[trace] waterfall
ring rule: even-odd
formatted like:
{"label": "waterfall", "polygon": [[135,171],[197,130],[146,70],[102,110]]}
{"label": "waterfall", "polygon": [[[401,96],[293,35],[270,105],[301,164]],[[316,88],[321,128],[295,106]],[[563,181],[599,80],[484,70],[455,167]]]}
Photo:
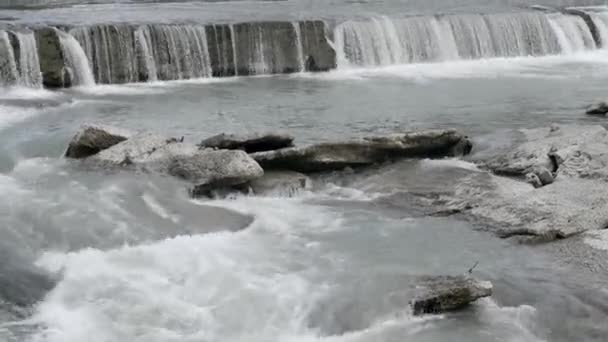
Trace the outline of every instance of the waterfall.
{"label": "waterfall", "polygon": [[5,85],[15,85],[38,88],[42,87],[42,77],[35,38],[33,32],[14,32],[0,31],[0,84]]}
{"label": "waterfall", "polygon": [[151,40],[152,40],[148,26],[144,26],[139,28],[135,32],[135,40],[137,45],[140,49],[139,51],[140,61],[144,60],[143,61],[143,65],[145,66],[145,75],[140,75],[140,80],[144,79],[150,82],[158,81],[158,74],[157,70],[156,65],[150,44]]}
{"label": "waterfall", "polygon": [[335,28],[334,34],[339,66],[376,66],[464,59],[476,59],[500,57],[531,56],[540,56],[567,53],[596,48],[590,29],[582,18],[572,15],[530,12],[483,15],[478,14],[399,18],[381,17],[363,21],[357,20],[346,21]]}
{"label": "waterfall", "polygon": [[304,72],[306,67],[305,68],[304,52],[301,29],[300,27],[300,23],[298,22],[294,22],[292,23],[296,38],[295,43],[296,45],[299,70],[297,71],[301,72]]}
{"label": "waterfall", "polygon": [[140,27],[127,25],[101,25],[97,26],[73,28],[70,32],[81,44],[91,65],[98,83],[128,83],[145,81],[191,79],[192,78],[212,77],[205,27],[193,25],[145,25]]}
{"label": "waterfall", "polygon": [[596,27],[598,31],[602,45],[601,47],[605,48],[608,47],[608,13],[604,12],[591,12],[588,13]]}
{"label": "waterfall", "polygon": [[11,43],[8,32],[4,31],[0,31],[0,85],[11,85],[16,83],[18,78],[18,74],[17,65],[14,53],[14,50]]}
{"label": "waterfall", "polygon": [[86,55],[78,41],[71,35],[57,30],[65,64],[69,71],[72,84],[78,86],[91,86],[95,84],[95,80]]}
{"label": "waterfall", "polygon": [[36,42],[33,32],[22,33],[18,31],[15,35],[17,39],[19,47],[19,70],[18,83],[23,86],[38,88],[42,87],[42,76]]}
{"label": "waterfall", "polygon": [[164,80],[170,80],[200,78],[212,77],[212,71],[206,34],[206,30],[204,26],[189,25],[180,26],[172,25],[152,25],[147,27],[149,33],[144,40],[149,48],[154,63],[158,78]]}
{"label": "waterfall", "polygon": [[235,33],[234,26],[235,25],[231,24],[229,25],[231,41],[232,49],[232,55],[234,67],[235,72],[234,73],[237,77],[239,68],[238,65],[238,61],[236,53],[237,53],[236,42],[236,38]]}
{"label": "waterfall", "polygon": [[139,66],[137,58],[134,31],[132,26],[126,25],[97,25],[99,26],[79,27],[70,30],[70,34],[79,42],[83,49],[91,66],[97,82],[106,84],[135,82],[139,81]]}

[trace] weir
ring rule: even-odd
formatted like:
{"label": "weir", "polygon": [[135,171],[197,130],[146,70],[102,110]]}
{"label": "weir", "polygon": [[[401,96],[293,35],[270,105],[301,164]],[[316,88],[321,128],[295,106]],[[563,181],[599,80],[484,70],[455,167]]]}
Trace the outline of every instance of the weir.
{"label": "weir", "polygon": [[39,87],[68,87],[73,85],[116,84],[168,80],[292,73],[308,71],[326,71],[340,67],[371,67],[388,65],[506,57],[559,55],[595,49],[608,45],[608,13],[569,9],[561,12],[544,10],[515,13],[444,15],[395,18],[391,17],[379,17],[341,22],[330,29],[328,23],[319,20],[254,22],[227,24],[151,24],[141,25],[123,24],[80,26],[59,29],[50,27],[21,32],[0,31],[0,84]]}
{"label": "weir", "polygon": [[526,13],[479,15],[461,15],[417,17],[394,19],[386,17],[377,18],[367,21],[347,21],[337,26],[334,34],[340,62],[340,66],[374,66],[428,62],[438,62],[451,60],[527,56],[545,56],[594,49],[598,47],[590,28],[580,16],[557,13],[530,12]]}

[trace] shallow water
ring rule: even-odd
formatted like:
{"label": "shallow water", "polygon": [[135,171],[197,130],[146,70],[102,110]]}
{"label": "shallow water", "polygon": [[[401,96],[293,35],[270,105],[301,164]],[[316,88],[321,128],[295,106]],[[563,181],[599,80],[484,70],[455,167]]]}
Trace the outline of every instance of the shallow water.
{"label": "shallow water", "polygon": [[[452,190],[460,176],[479,171],[469,160],[407,161],[376,170],[316,178],[316,188],[293,197],[246,197],[200,201],[191,201],[182,182],[156,175],[91,171],[79,163],[60,158],[69,140],[83,122],[97,122],[140,131],[154,131],[196,142],[215,133],[281,130],[295,135],[299,144],[423,128],[454,127],[470,135],[476,145],[471,160],[489,157],[516,141],[516,128],[548,126],[552,123],[605,124],[602,118],[583,116],[584,106],[606,96],[608,52],[601,50],[563,56],[509,58],[365,68],[342,68],[328,73],[212,79],[120,85],[102,85],[55,91],[15,88],[0,88],[0,289],[0,340],[57,342],[100,341],[605,341],[608,298],[604,253],[589,257],[593,247],[606,248],[602,232],[547,247],[518,245],[488,233],[488,228],[453,217],[432,216],[433,208],[421,206],[416,197]],[[411,290],[420,275],[461,274],[478,261],[474,274],[495,283],[494,296],[458,313],[414,319],[408,309]],[[124,5],[126,15],[146,16],[146,9],[172,8],[163,17],[199,14],[211,6],[226,9],[216,17],[240,20],[236,12],[255,6],[260,15],[283,15],[302,3],[286,2],[243,2],[230,8],[224,3]],[[399,10],[436,11],[441,2],[326,2],[320,10],[328,14],[349,8],[344,15]],[[99,20],[117,8],[102,5],[66,7],[36,11],[5,11],[26,21],[78,20],[87,10],[99,11]],[[441,8],[457,11],[487,4],[493,11],[517,7],[507,3],[463,1]]]}

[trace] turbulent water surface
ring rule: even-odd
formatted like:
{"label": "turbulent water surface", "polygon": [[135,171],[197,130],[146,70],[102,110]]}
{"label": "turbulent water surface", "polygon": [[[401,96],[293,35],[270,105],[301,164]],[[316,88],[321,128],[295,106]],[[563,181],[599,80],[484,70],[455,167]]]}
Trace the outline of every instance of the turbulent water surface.
{"label": "turbulent water surface", "polygon": [[[314,178],[316,187],[293,196],[243,196],[213,200],[191,200],[181,181],[157,175],[91,171],[79,163],[61,158],[67,143],[83,122],[98,122],[138,131],[153,131],[194,142],[217,133],[280,130],[292,133],[300,144],[423,128],[457,128],[470,136],[475,144],[471,161],[493,155],[516,141],[516,128],[548,126],[552,123],[603,123],[602,119],[580,115],[586,105],[604,96],[608,73],[608,18],[603,8],[585,9],[597,26],[595,34],[581,17],[560,12],[523,10],[531,1],[361,1],[188,2],[151,4],[133,0],[95,6],[76,1],[8,1],[13,8],[0,11],[6,25],[0,36],[0,202],[0,340],[54,342],[173,341],[606,341],[608,301],[605,236],[595,234],[546,246],[524,246],[494,237],[483,224],[430,214],[434,208],[421,208],[414,197],[432,196],[457,187],[459,175],[480,171],[469,159],[404,161],[378,169]],[[478,261],[475,275],[494,282],[494,295],[459,313],[412,317],[405,290],[421,275],[461,274]],[[228,56],[231,68],[259,76],[214,77],[209,31],[200,23],[238,22],[270,18],[282,19],[295,43],[275,53],[281,42],[267,28],[242,32]],[[32,26],[55,22],[65,63],[75,87],[56,90],[43,89]],[[303,72],[308,43],[297,18],[326,18],[327,36],[337,55],[336,69],[321,73]],[[600,5],[604,2],[562,1],[559,5]],[[294,65],[293,74],[267,75]],[[43,7],[35,10],[17,8],[25,4]],[[21,49],[11,47],[16,38]],[[250,50],[237,46],[249,42]],[[113,25],[94,26],[95,21]]]}

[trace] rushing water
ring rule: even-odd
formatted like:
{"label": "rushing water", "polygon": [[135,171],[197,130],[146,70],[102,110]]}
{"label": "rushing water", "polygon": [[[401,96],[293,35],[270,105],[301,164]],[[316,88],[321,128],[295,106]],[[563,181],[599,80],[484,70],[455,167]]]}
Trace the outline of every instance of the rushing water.
{"label": "rushing water", "polygon": [[[495,3],[496,13],[402,16],[397,13],[387,16],[365,11],[328,25],[327,35],[338,52],[338,68],[325,73],[303,73],[319,27],[287,18],[278,25],[283,37],[264,25],[164,23],[59,26],[62,55],[78,88],[43,91],[34,35],[12,27],[0,32],[0,109],[0,341],[74,342],[141,341],[365,341],[552,341],[604,341],[608,331],[608,273],[603,234],[588,235],[547,246],[524,246],[496,238],[478,224],[430,214],[434,208],[419,206],[419,199],[455,188],[461,176],[480,171],[466,159],[406,161],[376,169],[314,178],[315,188],[293,196],[246,196],[217,200],[190,200],[181,181],[151,174],[97,172],[61,157],[70,138],[83,122],[97,122],[139,131],[153,131],[195,142],[218,132],[287,131],[301,144],[422,128],[454,127],[470,135],[475,143],[472,159],[492,156],[515,141],[514,129],[562,123],[605,124],[602,118],[582,116],[584,106],[606,96],[608,55],[581,17],[557,12],[505,12]],[[495,283],[494,295],[459,313],[415,318],[409,313],[407,291],[422,274],[461,274],[478,261],[475,275]],[[604,12],[588,10],[602,43],[608,34]],[[31,18],[57,12],[52,21],[61,21],[63,13],[81,10],[79,6],[18,15]],[[286,66],[295,66],[289,75],[242,76],[271,73]],[[383,11],[387,3],[373,2],[353,7]],[[291,2],[255,6],[294,6]],[[218,63],[227,69],[214,75]],[[240,77],[226,77],[230,69]]]}

